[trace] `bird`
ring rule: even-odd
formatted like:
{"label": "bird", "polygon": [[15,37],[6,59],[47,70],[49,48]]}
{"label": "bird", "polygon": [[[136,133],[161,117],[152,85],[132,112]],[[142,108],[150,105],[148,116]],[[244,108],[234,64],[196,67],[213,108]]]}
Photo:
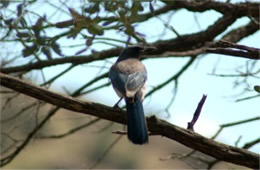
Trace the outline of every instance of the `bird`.
{"label": "bird", "polygon": [[139,45],[135,45],[133,46],[129,46],[122,50],[117,60],[111,67],[109,71],[109,78],[114,89],[116,93],[121,99],[114,105],[117,107],[119,102],[124,99],[126,104],[127,134],[128,138],[132,143],[141,145],[148,143],[148,131],[142,102],[144,100],[147,76],[147,71],[145,66],[140,61],[141,54],[145,51],[150,51],[154,47],[148,47],[146,48]]}

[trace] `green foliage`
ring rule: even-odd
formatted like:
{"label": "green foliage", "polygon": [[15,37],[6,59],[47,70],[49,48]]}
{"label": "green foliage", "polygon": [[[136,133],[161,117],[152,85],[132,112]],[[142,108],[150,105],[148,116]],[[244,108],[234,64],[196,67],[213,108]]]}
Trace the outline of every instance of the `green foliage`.
{"label": "green foliage", "polygon": [[[138,24],[133,25],[133,23],[138,22],[146,18],[144,15],[144,6],[149,5],[150,9],[154,11],[152,2],[131,1],[91,1],[83,5],[81,11],[75,8],[66,6],[67,7],[60,7],[70,15],[71,19],[59,22],[51,21],[48,11],[43,14],[38,13],[30,9],[34,2],[29,0],[28,2],[16,3],[15,10],[16,8],[16,17],[13,15],[7,16],[1,16],[2,20],[0,23],[4,28],[8,28],[6,34],[2,40],[11,38],[13,34],[18,38],[16,41],[21,43],[23,57],[27,57],[42,58],[44,55],[48,59],[60,57],[64,56],[62,51],[64,50],[59,43],[59,39],[69,38],[78,39],[81,37],[95,37],[86,41],[85,46],[81,51],[84,52],[98,41],[96,38],[101,37],[107,32],[114,31],[124,34],[127,38],[124,42],[129,43],[133,40],[144,43],[145,42],[144,37],[146,35],[135,30]],[[15,3],[9,3],[9,1],[1,2],[2,7],[14,8]],[[49,34],[55,30],[55,36]],[[65,32],[60,32],[64,29],[68,30]],[[78,55],[78,52],[74,53]]]}

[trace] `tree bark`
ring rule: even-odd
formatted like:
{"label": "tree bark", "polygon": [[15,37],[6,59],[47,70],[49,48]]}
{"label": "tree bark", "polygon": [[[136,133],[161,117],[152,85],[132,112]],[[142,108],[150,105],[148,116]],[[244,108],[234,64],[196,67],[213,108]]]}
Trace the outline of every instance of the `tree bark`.
{"label": "tree bark", "polygon": [[[149,131],[154,134],[161,135],[176,141],[186,146],[194,149],[211,156],[217,159],[244,166],[251,168],[258,169],[259,165],[260,155],[243,149],[242,149],[211,140],[200,135],[192,131],[181,128],[171,124],[163,120],[158,119],[154,116],[147,119]],[[36,86],[19,79],[0,73],[1,85],[37,99],[42,100],[48,103],[73,111],[98,117],[104,119],[123,124],[127,123],[126,122],[125,111],[119,109],[115,109],[104,105],[87,101],[82,101],[77,99],[52,92],[41,87]]]}

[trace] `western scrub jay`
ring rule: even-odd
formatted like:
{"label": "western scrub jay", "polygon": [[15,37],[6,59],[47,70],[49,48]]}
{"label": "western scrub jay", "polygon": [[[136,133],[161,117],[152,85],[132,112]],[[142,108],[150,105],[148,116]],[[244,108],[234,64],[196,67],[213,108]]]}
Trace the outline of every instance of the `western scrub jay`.
{"label": "western scrub jay", "polygon": [[127,124],[128,138],[132,143],[137,144],[143,144],[148,143],[148,135],[146,121],[143,108],[142,102],[144,98],[145,92],[145,83],[147,79],[147,72],[145,66],[139,61],[141,53],[147,50],[153,49],[152,47],[144,48],[140,46],[131,46],[124,49],[120,54],[115,64],[110,68],[109,75],[112,85],[115,91],[120,98],[119,102],[123,97],[126,103],[127,117]]}

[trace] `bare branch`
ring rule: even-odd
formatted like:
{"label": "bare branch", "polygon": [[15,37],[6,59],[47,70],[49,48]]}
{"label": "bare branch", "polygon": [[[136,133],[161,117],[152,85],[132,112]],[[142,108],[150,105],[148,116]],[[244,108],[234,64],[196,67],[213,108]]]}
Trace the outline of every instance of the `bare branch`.
{"label": "bare branch", "polygon": [[212,10],[212,9],[219,12],[223,14],[230,13],[234,14],[232,15],[237,15],[238,17],[246,15],[247,16],[259,17],[259,11],[258,6],[259,8],[259,3],[250,2],[238,3],[235,4],[222,2],[214,1],[205,1],[201,0],[197,1],[192,1],[186,0],[170,2],[172,1],[164,1],[166,0],[162,1],[170,5],[173,5],[174,10],[175,9],[184,8],[191,11],[198,12],[203,12],[208,10]]}
{"label": "bare branch", "polygon": [[64,133],[56,135],[38,135],[34,138],[39,139],[55,139],[62,138],[75,133],[75,132],[79,132],[78,131],[90,126],[95,123],[101,120],[99,118],[95,118],[95,119],[83,124],[83,125],[78,126]]}
{"label": "bare branch", "polygon": [[[214,157],[217,159],[245,166],[252,168],[259,168],[259,161],[260,157],[259,155],[249,151],[220,143],[206,138],[196,133],[173,125],[163,120],[160,120],[154,117],[147,119],[149,130],[153,133],[161,135],[177,141],[184,145],[209,155]],[[115,122],[124,124],[126,123],[125,116],[125,112],[123,111],[99,104],[91,102],[82,101],[69,97],[55,93],[40,87],[35,86],[26,82],[9,76],[4,74],[0,73],[1,85],[12,89],[16,91],[44,101],[69,110],[81,113],[86,114],[92,115],[97,117]],[[6,158],[2,160],[2,165],[7,163],[6,160],[12,161]],[[33,132],[28,136],[30,137],[35,134]],[[45,119],[39,124],[43,124]],[[22,150],[18,150],[16,154],[17,154]]]}
{"label": "bare branch", "polygon": [[0,162],[0,166],[3,166],[7,164],[13,160],[22,150],[30,141],[32,138],[38,131],[49,119],[51,117],[55,114],[57,109],[58,109],[60,108],[56,107],[50,112],[49,113],[36,127],[36,128],[33,129],[22,143],[21,145],[17,146],[17,149],[11,154],[6,157],[2,158],[1,158]]}
{"label": "bare branch", "polygon": [[215,139],[220,133],[223,129],[229,127],[242,124],[254,121],[260,120],[260,117],[258,116],[256,117],[244,120],[233,122],[220,125],[220,128],[212,138],[211,136],[211,139]]}
{"label": "bare branch", "polygon": [[[148,53],[145,58],[170,57],[177,56],[196,56],[205,52],[206,49],[204,45],[206,44],[216,36],[227,28],[231,24],[236,20],[232,17],[229,16],[224,17],[220,19],[206,30],[201,32],[187,35],[182,35],[181,38],[178,38],[170,40],[159,41],[149,45],[156,47],[158,49]],[[60,64],[70,63],[77,64],[82,64],[91,62],[101,60],[115,56],[118,56],[122,48],[114,48],[116,49],[111,49],[96,53],[92,55],[82,56],[68,56],[64,58],[58,58],[50,60],[43,60],[38,62],[12,67],[0,68],[0,72],[7,73],[26,71],[29,71],[35,69],[39,69]],[[236,42],[249,35],[254,33],[258,30],[258,26],[254,22],[250,22],[250,23],[246,25],[233,30],[226,34],[222,39],[231,42]],[[208,47],[208,45],[205,46]]]}
{"label": "bare branch", "polygon": [[191,122],[188,122],[188,126],[187,129],[194,131],[194,126],[199,117],[203,106],[206,100],[207,96],[208,95],[203,95],[203,96],[198,105],[193,116],[193,118]]}
{"label": "bare branch", "polygon": [[256,138],[258,139],[252,141],[245,144],[242,148],[247,149],[248,149],[253,146],[259,143],[260,143],[260,138]]}
{"label": "bare branch", "polygon": [[192,57],[177,73],[164,82],[158,85],[151,90],[146,94],[146,98],[147,97],[151,95],[158,90],[162,88],[169,83],[173,81],[175,81],[190,67],[195,60],[195,57]]}
{"label": "bare branch", "polygon": [[[160,41],[150,44],[150,45],[158,49],[147,53],[147,55],[156,55],[165,53],[167,51],[174,51],[176,52],[193,50],[193,49],[202,47],[206,42],[211,41],[219,34],[223,32],[229,25],[236,21],[236,18],[231,15],[225,15],[214,23],[214,24],[208,27],[207,30],[192,34],[183,35],[177,38],[169,40]],[[33,63],[12,67],[4,68],[0,68],[0,72],[7,73],[26,71],[29,71],[35,69],[41,69],[45,67],[53,66],[55,65],[68,63],[77,64],[89,63],[95,61],[97,61],[116,56],[118,56],[122,48],[114,48],[112,49],[106,50],[89,55],[85,56],[69,56],[62,58],[58,58],[50,60],[44,60]]]}
{"label": "bare branch", "polygon": [[250,59],[259,60],[260,58],[260,49],[246,46],[242,45],[235,44],[227,41],[219,41],[215,46],[217,47],[213,48],[208,48],[205,52],[212,53],[227,55],[241,57]]}
{"label": "bare branch", "polygon": [[109,152],[119,141],[122,137],[122,135],[121,135],[117,137],[107,148],[103,153],[96,161],[92,166],[87,169],[94,169],[102,160]]}

